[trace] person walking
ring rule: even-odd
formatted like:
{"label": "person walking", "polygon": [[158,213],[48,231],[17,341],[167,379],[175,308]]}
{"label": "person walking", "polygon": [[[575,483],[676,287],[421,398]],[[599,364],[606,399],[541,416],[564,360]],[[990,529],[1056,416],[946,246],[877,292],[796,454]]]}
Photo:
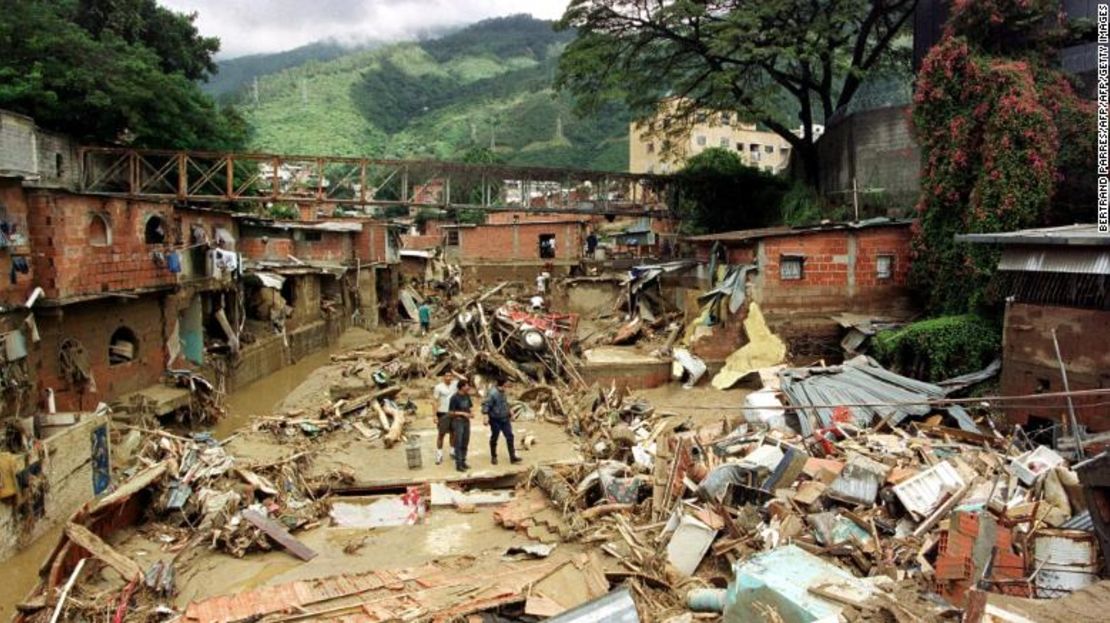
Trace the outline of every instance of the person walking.
{"label": "person walking", "polygon": [[451,397],[449,404],[449,414],[451,418],[452,431],[453,435],[454,458],[457,471],[464,472],[471,468],[466,461],[468,450],[473,406],[470,394],[470,383],[462,379],[458,384],[456,393]]}
{"label": "person walking", "polygon": [[421,331],[421,335],[426,335],[430,329],[431,313],[431,308],[427,301],[422,302],[418,308],[418,314]]}
{"label": "person walking", "polygon": [[435,460],[436,465],[443,463],[443,444],[445,437],[450,437],[449,447],[453,452],[454,442],[454,436],[451,424],[451,418],[448,413],[450,409],[450,400],[457,390],[458,379],[448,370],[443,373],[442,379],[433,389],[433,400],[436,418],[437,432]]}
{"label": "person walking", "polygon": [[505,383],[503,379],[498,378],[490,388],[482,405],[482,412],[487,416],[491,434],[489,443],[490,449],[491,463],[495,465],[498,463],[497,454],[497,444],[499,436],[503,434],[507,444],[510,463],[517,464],[522,461],[516,454],[514,437],[511,422],[511,414],[505,394]]}

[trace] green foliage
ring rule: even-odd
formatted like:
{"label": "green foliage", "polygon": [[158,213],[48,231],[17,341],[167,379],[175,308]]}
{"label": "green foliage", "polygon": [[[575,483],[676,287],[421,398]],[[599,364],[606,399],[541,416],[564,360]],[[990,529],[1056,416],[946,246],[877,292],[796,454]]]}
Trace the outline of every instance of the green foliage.
{"label": "green foliage", "polygon": [[887,367],[905,375],[934,382],[983,369],[999,354],[1001,347],[1001,333],[998,326],[975,315],[957,315],[940,317],[914,323],[896,330],[881,332],[873,338],[871,354]]}
{"label": "green foliage", "polygon": [[[622,100],[638,119],[648,119],[663,111],[680,119],[692,118],[698,109],[734,111],[742,118],[758,121],[790,142],[804,165],[810,185],[816,185],[819,165],[811,127],[847,107],[870,72],[883,67],[893,42],[912,16],[916,0],[847,1],[779,0],[740,3],[733,0],[678,0],[656,3],[631,3],[624,0],[572,0],[559,25],[576,30],[577,36],[561,57],[557,85],[573,93],[584,110],[593,110],[606,101]],[[790,132],[800,121],[805,133],[801,138]],[[680,135],[686,123],[673,124],[671,131]]]}
{"label": "green foliage", "polygon": [[408,207],[401,205],[389,205],[384,208],[383,215],[389,218],[399,218],[408,216],[409,212]]}
{"label": "green foliage", "polygon": [[486,222],[487,216],[486,210],[480,209],[459,209],[456,214],[456,222],[463,224],[482,224]]}
{"label": "green foliage", "polygon": [[499,59],[507,59],[523,56],[529,56],[541,61],[545,60],[551,47],[568,42],[571,36],[553,30],[549,22],[537,20],[525,14],[504,17],[485,20],[474,25],[443,37],[422,43],[421,47],[440,63],[462,55],[490,55]]}
{"label": "green foliage", "polygon": [[[352,47],[328,41],[320,41],[279,53],[249,55],[220,61],[215,75],[210,76],[202,86],[204,91],[214,96],[231,95],[244,88],[250,88],[254,78],[313,62],[325,62],[352,52]],[[368,44],[357,49],[370,49],[375,44]]]}
{"label": "green foliage", "polygon": [[822,213],[820,196],[811,188],[801,183],[793,183],[781,200],[781,212],[783,224],[794,227],[818,224],[822,220],[831,217]]}
{"label": "green foliage", "polygon": [[[1060,73],[1049,66],[1056,57],[1046,52],[1035,25],[1051,24],[1055,4],[1046,0],[984,0],[957,4],[943,40],[929,53],[919,74],[915,96],[914,122],[925,157],[918,211],[920,217],[913,241],[915,257],[910,276],[932,313],[958,313],[998,305],[989,287],[998,259],[997,249],[954,242],[955,234],[1007,231],[1042,225],[1070,223],[1094,202],[1094,185],[1084,186],[1094,168],[1094,113],[1091,103],[1080,100]],[[1006,40],[1025,42],[1020,48],[967,36],[998,32],[1013,27]]]}
{"label": "green foliage", "polygon": [[255,128],[254,146],[260,150],[294,153],[357,155],[393,158],[413,157],[458,160],[475,148],[485,147],[505,163],[614,170],[627,170],[629,114],[623,105],[611,104],[591,115],[576,115],[570,97],[557,95],[550,89],[560,50],[573,35],[553,32],[551,22],[516,17],[479,23],[440,40],[404,44],[353,52],[325,62],[312,62],[259,79],[257,108],[251,91],[242,92],[239,101]]}
{"label": "green foliage", "polygon": [[195,83],[214,68],[211,56],[218,48],[218,40],[198,36],[192,17],[176,14],[158,6],[154,0],[85,0],[50,2],[5,2],[0,18],[0,107],[30,115],[42,126],[71,134],[81,140],[104,143],[127,142],[135,145],[168,148],[232,149],[241,146],[247,138],[247,126],[233,108],[218,109]]}
{"label": "green foliage", "polygon": [[680,194],[679,209],[682,225],[690,233],[707,233],[768,226],[779,223],[781,202],[788,189],[788,183],[783,179],[751,167],[747,167],[734,151],[722,148],[710,148],[686,160],[686,166],[674,175]]}
{"label": "green foliage", "polygon": [[267,213],[271,218],[283,220],[295,220],[299,218],[299,211],[294,205],[286,203],[276,203],[268,207]]}

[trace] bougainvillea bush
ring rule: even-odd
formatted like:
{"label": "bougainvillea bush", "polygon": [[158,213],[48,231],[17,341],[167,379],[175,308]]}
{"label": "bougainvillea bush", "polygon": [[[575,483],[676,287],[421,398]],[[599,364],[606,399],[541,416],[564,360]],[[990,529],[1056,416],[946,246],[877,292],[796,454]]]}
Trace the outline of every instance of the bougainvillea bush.
{"label": "bougainvillea bush", "polygon": [[997,261],[997,251],[987,247],[954,242],[954,234],[992,232],[1072,222],[1077,206],[1093,206],[1093,186],[1088,190],[1077,184],[1094,165],[1094,104],[1081,99],[1065,76],[1054,68],[1057,58],[1053,44],[1064,30],[1055,0],[956,0],[943,38],[926,56],[919,74],[914,99],[914,126],[925,157],[913,244],[914,260],[911,277],[931,313],[959,313],[995,303],[988,285]]}

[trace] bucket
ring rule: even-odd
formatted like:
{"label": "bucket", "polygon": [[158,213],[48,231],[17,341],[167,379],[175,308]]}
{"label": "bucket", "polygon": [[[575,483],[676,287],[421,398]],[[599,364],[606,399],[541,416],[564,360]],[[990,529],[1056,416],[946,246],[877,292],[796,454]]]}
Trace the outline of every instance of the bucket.
{"label": "bucket", "polygon": [[420,438],[416,434],[408,437],[405,451],[407,463],[409,469],[418,469],[422,467],[422,452],[420,444]]}
{"label": "bucket", "polygon": [[1097,579],[1097,546],[1094,533],[1072,530],[1045,529],[1038,532],[1034,539],[1034,568],[1040,569],[1034,581],[1037,598],[1052,598],[1059,597],[1093,584]]}

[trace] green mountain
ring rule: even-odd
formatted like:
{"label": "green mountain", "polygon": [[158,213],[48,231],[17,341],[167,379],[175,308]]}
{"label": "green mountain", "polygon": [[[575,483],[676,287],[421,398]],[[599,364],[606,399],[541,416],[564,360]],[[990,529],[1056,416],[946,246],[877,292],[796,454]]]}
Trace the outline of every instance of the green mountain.
{"label": "green mountain", "polygon": [[[218,62],[218,72],[201,85],[203,90],[213,96],[218,97],[234,93],[251,86],[254,78],[277,72],[313,61],[324,62],[351,52],[353,48],[331,41],[321,41],[278,53],[247,55]],[[371,49],[375,44],[360,45],[358,49]]]}
{"label": "green mountain", "polygon": [[349,52],[324,61],[317,58],[258,77],[257,95],[252,85],[243,84],[233,99],[254,127],[253,147],[260,151],[303,154],[355,155],[385,158],[429,158],[456,160],[473,147],[490,147],[508,163],[547,166],[583,167],[604,170],[626,170],[628,161],[627,133],[629,117],[625,108],[616,105],[585,118],[574,115],[570,100],[551,89],[557,58],[574,33],[553,31],[552,23],[520,15],[483,21],[440,38]]}

